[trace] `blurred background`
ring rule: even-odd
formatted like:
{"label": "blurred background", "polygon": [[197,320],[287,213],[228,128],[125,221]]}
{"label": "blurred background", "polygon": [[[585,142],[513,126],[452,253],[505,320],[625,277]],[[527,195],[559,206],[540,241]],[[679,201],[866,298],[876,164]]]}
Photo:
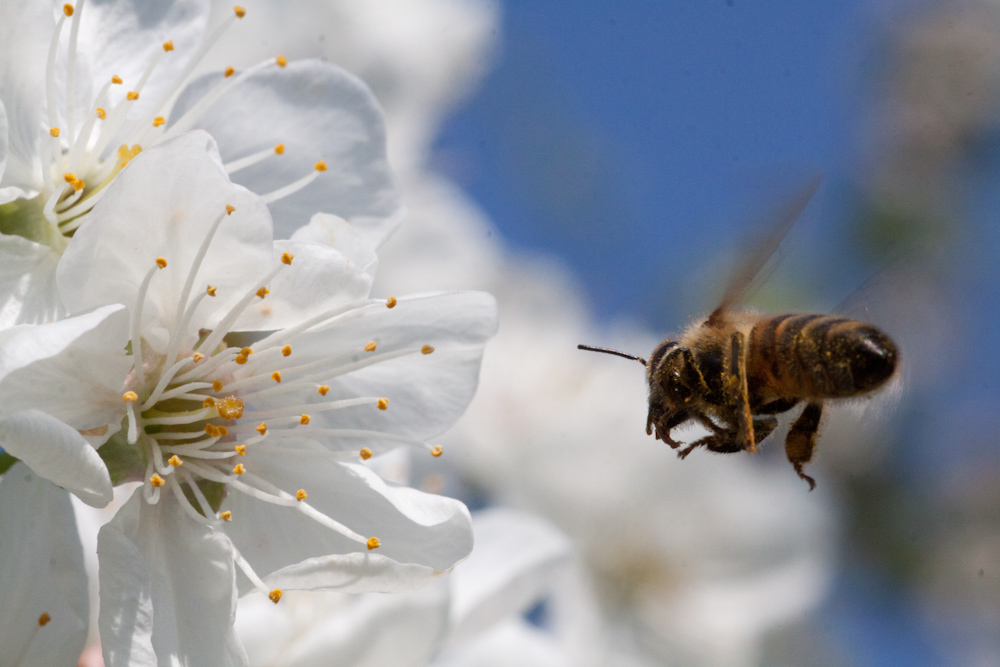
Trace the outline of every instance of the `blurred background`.
{"label": "blurred background", "polygon": [[[418,458],[404,464],[413,483],[459,497],[474,509],[506,505],[544,517],[570,538],[576,556],[571,568],[521,620],[552,642],[551,664],[720,665],[1000,665],[1000,295],[997,212],[1000,204],[1000,2],[845,0],[785,4],[714,0],[699,3],[433,0],[359,3],[303,0],[293,14],[284,3],[248,3],[248,19],[218,55],[326,57],[352,70],[372,86],[388,114],[390,151],[412,212],[403,229],[380,250],[380,294],[459,288],[488,289],[500,299],[502,333],[488,348],[479,393],[467,417],[443,440],[447,454],[440,462]],[[782,247],[780,266],[751,304],[767,312],[839,310],[881,325],[900,342],[906,367],[898,386],[881,398],[828,414],[811,473],[819,483],[812,494],[787,465],[778,433],[755,455],[714,456],[699,450],[682,462],[662,443],[644,435],[646,381],[637,363],[576,351],[576,343],[615,347],[645,356],[659,340],[712,309],[739,254],[767,227],[768,213],[815,175],[823,175],[822,187]],[[480,657],[453,664],[506,664]]]}

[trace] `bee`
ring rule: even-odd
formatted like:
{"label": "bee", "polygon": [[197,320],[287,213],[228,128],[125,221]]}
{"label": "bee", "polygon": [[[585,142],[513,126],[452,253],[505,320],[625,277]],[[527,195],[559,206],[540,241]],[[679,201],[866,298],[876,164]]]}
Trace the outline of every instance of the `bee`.
{"label": "bee", "polygon": [[645,366],[650,393],[646,431],[676,450],[683,444],[670,437],[674,429],[693,420],[710,433],[686,446],[677,453],[682,460],[700,446],[718,453],[754,452],[779,424],[776,416],[804,403],[804,407],[790,428],[785,441],[786,457],[800,477],[814,490],[816,481],[803,471],[814,455],[825,401],[863,396],[884,386],[894,374],[899,363],[899,351],[890,337],[873,325],[834,315],[812,314],[763,315],[736,308],[818,188],[818,178],[789,203],[773,233],[763,241],[734,274],[721,302],[704,321],[695,321],[679,338],[668,337],[652,351],[648,359],[611,349],[580,345],[579,349],[611,354],[639,361]]}

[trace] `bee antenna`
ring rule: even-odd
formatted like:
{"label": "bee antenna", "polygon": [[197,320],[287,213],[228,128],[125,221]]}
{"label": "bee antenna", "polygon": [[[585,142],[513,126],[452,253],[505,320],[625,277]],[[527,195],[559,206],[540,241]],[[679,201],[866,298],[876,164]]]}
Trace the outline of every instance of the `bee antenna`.
{"label": "bee antenna", "polygon": [[578,344],[578,349],[603,353],[610,354],[638,361],[645,367],[647,366],[647,362],[644,358],[619,351],[606,348],[601,348]]}

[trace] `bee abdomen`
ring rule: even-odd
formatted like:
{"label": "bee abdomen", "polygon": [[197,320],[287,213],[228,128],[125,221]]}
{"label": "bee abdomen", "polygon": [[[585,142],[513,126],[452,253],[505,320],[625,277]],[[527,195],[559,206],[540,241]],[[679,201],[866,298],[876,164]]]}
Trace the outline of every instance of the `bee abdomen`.
{"label": "bee abdomen", "polygon": [[804,398],[840,398],[861,395],[882,385],[895,371],[899,353],[891,339],[874,326],[854,320],[828,315],[807,314],[778,316],[758,323],[751,329],[748,362],[748,376],[760,385],[777,389],[786,396]]}

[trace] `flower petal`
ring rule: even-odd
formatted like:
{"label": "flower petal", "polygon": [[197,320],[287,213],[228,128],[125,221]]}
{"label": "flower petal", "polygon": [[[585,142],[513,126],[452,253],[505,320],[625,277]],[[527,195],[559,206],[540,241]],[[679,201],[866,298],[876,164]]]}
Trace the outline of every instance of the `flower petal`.
{"label": "flower petal", "polygon": [[[328,169],[307,187],[270,205],[278,238],[287,238],[316,212],[334,213],[350,222],[377,247],[392,231],[402,218],[402,209],[387,160],[383,114],[372,93],[359,79],[332,64],[318,60],[298,60],[283,68],[269,67],[248,71],[208,108],[198,124],[214,135],[227,162],[284,144],[284,153],[234,173],[233,180],[262,195],[281,188],[311,173],[314,164],[323,159]],[[194,81],[179,99],[171,118],[175,119],[203,96],[204,92],[218,80],[218,74]]]}
{"label": "flower petal", "polygon": [[374,248],[364,235],[343,219],[332,214],[316,213],[307,224],[299,228],[290,238],[294,241],[320,243],[335,248],[357,265],[363,267],[363,271],[374,277],[378,263],[378,259]]}
{"label": "flower petal", "polygon": [[247,659],[233,629],[235,606],[235,569],[231,545],[223,534],[192,520],[167,493],[155,506],[144,503],[141,493],[135,493],[111,522],[101,528],[98,538],[101,603],[99,622],[105,662],[110,667],[123,667],[137,664],[246,665]]}
{"label": "flower petal", "polygon": [[55,280],[55,272],[59,259],[59,254],[51,248],[19,236],[0,234],[0,329],[18,324],[39,323],[60,319],[66,315],[66,310],[61,302]]}
{"label": "flower petal", "polygon": [[96,451],[79,432],[60,421],[38,410],[25,410],[0,418],[0,447],[25,463],[36,474],[73,493],[86,503],[100,508],[110,502],[113,496],[111,480],[107,468]]}
{"label": "flower petal", "polygon": [[[81,547],[68,494],[32,473],[24,463],[15,465],[0,478],[0,597],[0,664],[37,667],[75,664],[83,649],[88,632],[88,614],[87,581]],[[39,620],[44,612],[50,620],[41,626]]]}

